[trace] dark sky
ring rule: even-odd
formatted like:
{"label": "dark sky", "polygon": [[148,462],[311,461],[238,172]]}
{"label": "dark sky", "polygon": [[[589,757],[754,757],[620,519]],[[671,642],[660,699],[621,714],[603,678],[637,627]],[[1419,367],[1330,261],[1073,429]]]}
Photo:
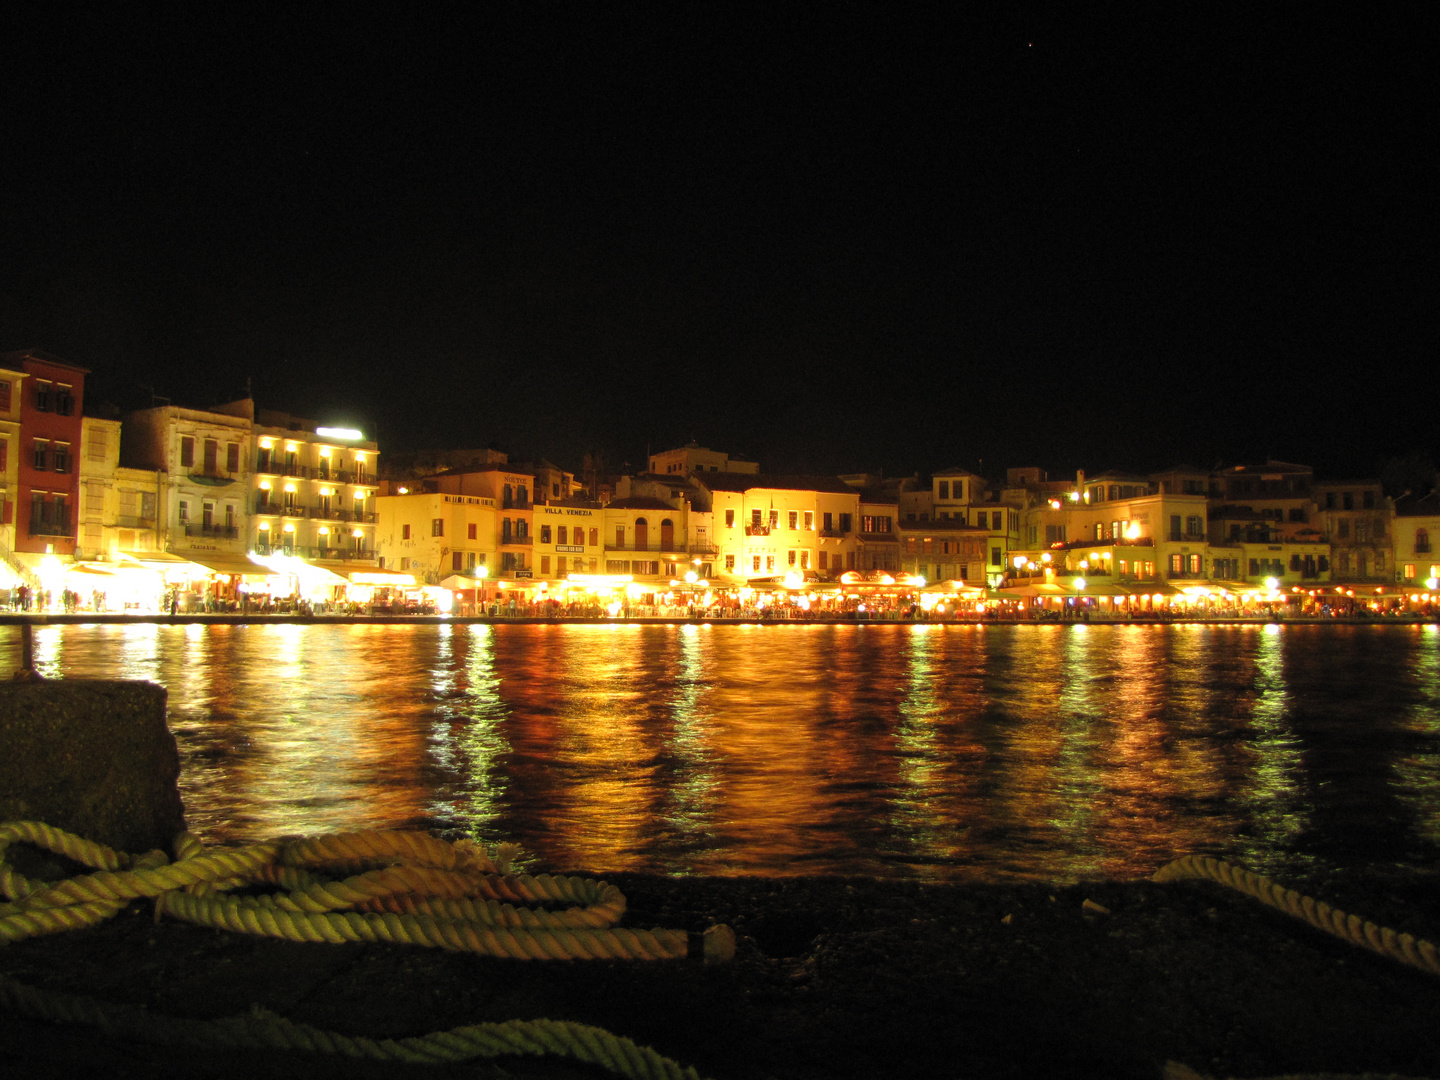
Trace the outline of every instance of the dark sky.
{"label": "dark sky", "polygon": [[261,18],[249,9],[146,24],[120,13],[109,21],[9,27],[0,124],[0,347],[39,347],[92,368],[92,395],[129,407],[155,394],[198,406],[241,395],[248,376],[260,405],[363,426],[385,449],[493,444],[576,468],[588,449],[617,466],[692,437],[780,469],[921,471],[951,465],[1141,468],[1272,456],[1312,462],[1327,473],[1374,473],[1381,456],[1436,448],[1437,334],[1434,24],[1425,7],[1380,21],[1368,6],[1258,5],[1231,8],[1091,5],[1064,19],[959,15],[870,5],[598,9],[480,5],[469,21]]}

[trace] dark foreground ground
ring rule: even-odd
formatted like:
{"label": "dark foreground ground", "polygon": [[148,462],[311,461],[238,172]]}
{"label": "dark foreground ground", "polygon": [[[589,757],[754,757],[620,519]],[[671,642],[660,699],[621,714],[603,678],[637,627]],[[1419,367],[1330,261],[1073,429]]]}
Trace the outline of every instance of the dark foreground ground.
{"label": "dark foreground ground", "polygon": [[[713,1078],[950,1077],[1158,1077],[1166,1061],[1182,1062],[1204,1075],[1251,1077],[1322,1071],[1440,1077],[1440,980],[1335,941],[1238,895],[1208,884],[1095,884],[1077,887],[940,885],[855,879],[687,879],[612,875],[631,902],[626,925],[700,929],[723,920],[740,936],[734,963],[525,963],[399,946],[296,944],[229,934],[172,922],[154,926],[146,904],[98,928],[0,947],[0,969],[30,985],[79,992],[176,1016],[215,1018],[261,1005],[290,1018],[356,1035],[409,1036],[485,1020],[546,1017],[592,1023],[655,1048]],[[511,1076],[559,1078],[609,1075],[585,1067],[512,1057],[493,1064],[435,1067],[361,1063],[302,1054],[204,1052],[156,1047],[0,1014],[0,1074],[40,1078],[73,1076],[273,1078]],[[1440,921],[1435,879],[1382,884],[1333,881],[1327,900],[1434,941]],[[1084,909],[1086,899],[1109,909],[1109,915]]]}

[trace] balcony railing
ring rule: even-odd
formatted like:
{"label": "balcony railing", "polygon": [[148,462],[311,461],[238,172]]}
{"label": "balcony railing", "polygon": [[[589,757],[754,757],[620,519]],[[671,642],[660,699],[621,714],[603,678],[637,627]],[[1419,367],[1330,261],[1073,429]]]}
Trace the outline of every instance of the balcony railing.
{"label": "balcony railing", "polygon": [[187,522],[184,527],[186,537],[198,536],[225,539],[238,539],[239,535],[238,526],[230,525],[222,525]]}
{"label": "balcony railing", "polygon": [[116,527],[142,529],[155,527],[157,520],[153,517],[144,517],[120,515],[116,519]]}
{"label": "balcony railing", "polygon": [[843,538],[847,535],[844,531],[833,529],[820,529],[818,535],[822,538],[828,538],[839,539]]}
{"label": "balcony railing", "polygon": [[511,533],[503,533],[501,539],[502,546],[532,546],[534,542],[533,536],[529,535],[521,536]]}
{"label": "balcony railing", "polygon": [[859,539],[863,541],[874,542],[897,541],[898,538],[896,532],[862,532],[857,534]]}
{"label": "balcony railing", "polygon": [[33,536],[72,536],[72,530],[69,515],[65,514],[53,520],[38,520],[32,516],[29,525],[29,534]]}
{"label": "balcony railing", "polygon": [[766,525],[756,525],[752,524],[745,527],[745,535],[750,536],[769,536],[771,531],[771,527]]}

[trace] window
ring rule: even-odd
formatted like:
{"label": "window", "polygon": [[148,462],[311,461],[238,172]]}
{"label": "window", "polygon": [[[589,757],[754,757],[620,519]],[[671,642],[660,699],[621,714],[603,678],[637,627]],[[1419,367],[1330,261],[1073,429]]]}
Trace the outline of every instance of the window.
{"label": "window", "polygon": [[799,519],[798,511],[788,511],[788,529],[794,531],[798,529]]}
{"label": "window", "polygon": [[787,561],[789,566],[794,567],[797,565],[798,559],[798,552],[794,549],[790,549],[787,553]]}
{"label": "window", "polygon": [[1189,555],[1188,562],[1188,569],[1191,574],[1199,574],[1202,568],[1201,555],[1197,553]]}
{"label": "window", "polygon": [[732,553],[725,556],[724,567],[727,572],[733,572],[735,567],[735,557]]}
{"label": "window", "polygon": [[1062,524],[1060,525],[1053,525],[1047,524],[1045,527],[1045,540],[1047,547],[1056,543],[1062,543],[1066,542],[1066,526]]}
{"label": "window", "polygon": [[189,517],[189,503],[185,500],[179,500],[177,512],[179,522],[183,523],[187,521]]}
{"label": "window", "polygon": [[823,550],[819,552],[818,563],[818,568],[823,571],[828,569],[828,552]]}
{"label": "window", "polygon": [[752,527],[756,528],[760,528],[762,524],[762,512],[757,509],[752,511]]}
{"label": "window", "polygon": [[180,440],[180,464],[182,468],[188,468],[193,466],[195,454],[195,441],[193,437],[189,436],[182,436]]}
{"label": "window", "polygon": [[35,439],[33,443],[33,459],[34,469],[41,470],[47,469],[49,441],[42,439]]}
{"label": "window", "polygon": [[102,429],[97,428],[90,431],[90,437],[86,445],[86,459],[89,461],[104,462],[108,444],[107,432]]}
{"label": "window", "polygon": [[562,545],[568,544],[568,527],[561,525],[556,530],[557,542]]}
{"label": "window", "polygon": [[727,509],[725,512],[725,519],[724,519],[726,527],[734,527],[735,519],[735,513],[734,509]]}
{"label": "window", "polygon": [[552,533],[551,526],[543,524],[540,528],[540,543],[547,544],[552,542]]}
{"label": "window", "polygon": [[800,567],[803,571],[809,569],[810,565],[810,553],[807,549],[800,552]]}
{"label": "window", "polygon": [[778,529],[779,525],[779,511],[772,508],[769,512],[769,517],[768,524],[771,529]]}
{"label": "window", "polygon": [[40,411],[52,411],[53,385],[50,381],[37,379],[35,383],[35,407]]}
{"label": "window", "polygon": [[1416,554],[1429,553],[1431,550],[1430,538],[1427,529],[1419,528],[1415,530],[1414,550]]}
{"label": "window", "polygon": [[1178,540],[1182,539],[1182,519],[1180,515],[1170,515],[1170,540]]}
{"label": "window", "polygon": [[803,527],[805,531],[814,531],[814,511],[806,511],[803,515]]}
{"label": "window", "polygon": [[203,445],[203,470],[205,475],[212,476],[218,472],[218,441],[211,439],[205,439]]}
{"label": "window", "polygon": [[1197,537],[1203,535],[1204,530],[1203,521],[1200,516],[1188,516],[1186,519],[1186,532],[1188,536]]}
{"label": "window", "polygon": [[0,439],[0,473],[4,473],[8,466],[8,439]]}
{"label": "window", "polygon": [[825,512],[822,517],[822,529],[826,532],[833,532],[833,515],[829,512]]}
{"label": "window", "polygon": [[621,525],[615,525],[615,547],[618,549],[623,549],[625,545],[625,526]]}
{"label": "window", "polygon": [[851,514],[847,513],[839,513],[839,528],[842,533],[848,534],[851,530],[852,525],[851,520]]}
{"label": "window", "polygon": [[1337,521],[1337,537],[1341,539],[1348,539],[1350,536],[1350,520],[1347,518],[1342,518]]}
{"label": "window", "polygon": [[1003,554],[1002,547],[991,547],[991,554],[990,565],[998,567],[1003,566]]}
{"label": "window", "polygon": [[12,406],[12,385],[9,381],[0,380],[0,411],[9,412]]}
{"label": "window", "polygon": [[589,546],[598,546],[598,535],[599,531],[598,528],[591,528],[589,531]]}
{"label": "window", "polygon": [[434,537],[440,537],[444,535],[444,522],[443,518],[432,519],[432,531],[431,535]]}
{"label": "window", "polygon": [[1184,572],[1184,556],[1179,553],[1170,555],[1170,572],[1177,575]]}
{"label": "window", "polygon": [[401,529],[401,540],[411,540],[411,525],[407,523],[408,524],[402,524]]}
{"label": "window", "polygon": [[74,410],[73,386],[67,384],[57,384],[55,396],[55,410],[57,414],[67,416],[72,415]]}
{"label": "window", "polygon": [[226,470],[230,473],[235,473],[240,471],[240,448],[239,444],[233,443],[228,443],[226,450]]}
{"label": "window", "polygon": [[542,555],[540,558],[540,571],[543,576],[549,576],[551,559],[549,555]]}
{"label": "window", "polygon": [[949,481],[942,480],[937,483],[937,497],[943,500],[948,500],[950,497],[949,486]]}
{"label": "window", "polygon": [[1353,493],[1349,492],[1345,492],[1342,496],[1342,508],[1346,510],[1350,510],[1354,508],[1354,500]]}
{"label": "window", "polygon": [[1373,509],[1375,505],[1375,494],[1373,490],[1365,491],[1362,495],[1362,506],[1366,509]]}
{"label": "window", "polygon": [[1416,576],[1416,568],[1415,564],[1404,564],[1402,576],[1407,579],[1414,579]]}
{"label": "window", "polygon": [[767,555],[765,559],[767,571],[773,571],[775,568],[775,556],[771,555]]}
{"label": "window", "polygon": [[755,554],[752,558],[752,569],[756,572],[760,571],[761,567],[761,556]]}
{"label": "window", "polygon": [[467,539],[472,540],[472,541],[477,539],[477,523],[469,523],[467,527]]}

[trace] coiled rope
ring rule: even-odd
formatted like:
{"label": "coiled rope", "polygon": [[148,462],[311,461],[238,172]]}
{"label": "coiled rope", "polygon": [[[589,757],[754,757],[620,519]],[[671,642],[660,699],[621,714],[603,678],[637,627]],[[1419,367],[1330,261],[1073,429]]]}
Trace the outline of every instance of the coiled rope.
{"label": "coiled rope", "polygon": [[[209,851],[189,832],[176,837],[174,862],[160,850],[136,858],[42,823],[21,821],[0,824],[0,891],[10,902],[0,904],[0,943],[89,926],[111,918],[135,899],[154,898],[156,920],[168,916],[195,924],[297,941],[405,943],[514,959],[676,959],[698,954],[708,963],[727,962],[734,954],[734,934],[721,924],[698,936],[663,928],[640,930],[617,926],[627,907],[623,893],[606,882],[567,876],[509,874],[516,849],[504,844],[491,854],[470,840],[449,843],[419,832],[372,831],[266,842],[232,850]],[[0,975],[0,1000],[13,1010],[45,1019],[88,1023],[154,1040],[204,1046],[311,1050],[384,1060],[451,1061],[518,1053],[559,1053],[643,1080],[678,1080],[696,1075],[648,1049],[593,1027],[546,1020],[476,1025],[410,1039],[374,1040],[341,1035],[262,1013],[206,1023],[151,1016],[140,1010],[35,990]],[[28,879],[6,861],[9,846],[20,841],[60,854],[94,871],[53,883]]]}
{"label": "coiled rope", "polygon": [[1434,975],[1440,975],[1440,950],[1431,942],[1381,926],[1280,885],[1265,877],[1219,859],[1190,855],[1175,860],[1160,868],[1150,879],[1156,882],[1196,879],[1211,880],[1242,893],[1333,936]]}

